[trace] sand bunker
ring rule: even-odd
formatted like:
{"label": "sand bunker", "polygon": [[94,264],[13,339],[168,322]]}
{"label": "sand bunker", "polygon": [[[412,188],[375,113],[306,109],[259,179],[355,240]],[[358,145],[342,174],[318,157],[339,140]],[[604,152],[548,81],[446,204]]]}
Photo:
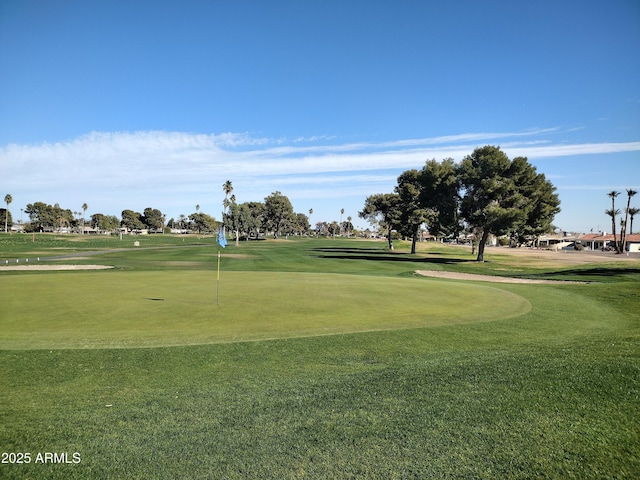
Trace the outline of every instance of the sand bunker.
{"label": "sand bunker", "polygon": [[113,266],[103,265],[40,265],[18,265],[0,266],[0,271],[50,271],[79,270],[101,270],[114,268]]}
{"label": "sand bunker", "polygon": [[466,280],[481,281],[499,283],[539,284],[583,284],[589,282],[554,280],[520,279],[522,278],[507,277],[487,275],[473,274],[442,271],[420,270],[415,272],[420,275],[438,278],[454,279],[459,280]]}

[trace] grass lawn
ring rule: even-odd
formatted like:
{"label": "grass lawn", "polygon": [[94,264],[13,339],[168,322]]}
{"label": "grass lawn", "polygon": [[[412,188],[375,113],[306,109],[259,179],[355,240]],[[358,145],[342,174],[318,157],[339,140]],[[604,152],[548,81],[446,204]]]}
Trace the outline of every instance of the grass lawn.
{"label": "grass lawn", "polygon": [[[554,257],[539,262],[504,251],[487,251],[487,263],[477,264],[464,248],[430,245],[410,256],[402,245],[396,252],[386,252],[384,243],[318,239],[245,243],[223,250],[219,306],[215,301],[216,250],[213,238],[159,236],[140,239],[141,247],[135,248],[130,240],[45,236],[0,236],[0,261],[41,256],[41,263],[94,263],[114,265],[115,269],[95,272],[0,272],[0,442],[3,452],[30,452],[30,464],[0,463],[0,478],[629,478],[640,477],[640,300],[640,261],[636,258],[573,263]],[[556,285],[494,284],[422,278],[412,273],[422,268],[527,277],[588,280],[593,283]],[[36,463],[38,452],[79,453],[80,463]],[[76,258],[43,259],[65,254]]]}

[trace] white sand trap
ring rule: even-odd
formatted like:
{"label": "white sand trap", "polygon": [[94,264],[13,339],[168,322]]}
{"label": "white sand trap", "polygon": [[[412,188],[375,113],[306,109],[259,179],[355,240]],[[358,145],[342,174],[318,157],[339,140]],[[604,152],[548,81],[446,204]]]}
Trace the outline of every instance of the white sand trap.
{"label": "white sand trap", "polygon": [[589,283],[589,282],[554,280],[547,280],[527,279],[508,277],[464,273],[441,271],[423,270],[419,270],[415,272],[420,275],[438,278],[492,282],[497,283],[508,283],[531,284],[580,284]]}
{"label": "white sand trap", "polygon": [[9,266],[0,265],[0,271],[50,271],[77,270],[101,270],[114,268],[113,266],[103,265],[43,265],[40,264],[36,265],[7,265]]}

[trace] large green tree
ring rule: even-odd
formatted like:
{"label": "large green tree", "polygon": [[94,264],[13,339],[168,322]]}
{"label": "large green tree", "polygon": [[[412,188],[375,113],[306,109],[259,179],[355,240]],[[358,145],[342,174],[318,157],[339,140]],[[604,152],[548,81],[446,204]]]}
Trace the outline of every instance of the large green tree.
{"label": "large green tree", "polygon": [[136,230],[140,230],[144,229],[144,224],[142,221],[142,215],[138,212],[128,209],[121,212],[121,226],[126,228],[130,231]]}
{"label": "large green tree", "polygon": [[296,233],[302,236],[308,233],[310,229],[310,224],[309,217],[302,213],[296,213],[294,216],[294,229]]}
{"label": "large green tree", "polygon": [[262,229],[265,222],[265,207],[264,203],[260,202],[247,202],[244,204],[248,209],[249,215],[246,227],[246,230],[249,237],[255,236],[256,240],[260,237],[260,233]]}
{"label": "large green tree", "polygon": [[207,214],[201,212],[197,212],[192,214],[188,217],[191,223],[191,228],[195,230],[199,233],[208,233],[215,232],[218,227],[219,223],[212,217]]}
{"label": "large green tree", "polygon": [[404,172],[398,177],[395,190],[399,197],[400,218],[399,227],[400,232],[404,235],[411,238],[411,254],[416,253],[416,244],[419,234],[422,225],[430,223],[435,218],[435,213],[432,209],[426,208],[421,201],[422,193],[422,185],[419,170],[412,169]]}
{"label": "large green tree", "polygon": [[106,215],[99,213],[91,215],[90,225],[94,228],[100,231],[114,231],[119,227],[120,223],[117,217],[112,215]]}
{"label": "large green tree", "polygon": [[537,244],[540,235],[551,232],[553,228],[552,223],[555,216],[560,210],[560,200],[552,183],[547,180],[544,174],[537,173],[535,167],[529,164],[526,157],[518,157],[513,159],[511,169],[513,178],[521,193],[526,199],[526,217],[524,222],[514,225],[512,232],[513,239],[521,243],[527,241]]}
{"label": "large green tree", "polygon": [[266,197],[264,203],[265,207],[264,216],[268,229],[273,232],[275,239],[281,234],[289,233],[294,223],[294,213],[292,205],[288,197],[284,195],[281,192],[277,191]]}
{"label": "large green tree", "polygon": [[144,211],[140,219],[145,226],[149,231],[156,230],[162,230],[164,226],[164,216],[160,210],[147,207]]}
{"label": "large green tree", "polygon": [[448,236],[452,235],[456,238],[462,228],[459,219],[459,206],[460,200],[456,166],[453,159],[449,158],[439,162],[433,159],[426,162],[419,175],[420,189],[420,205],[431,212],[428,225],[430,233],[437,236],[441,235]]}
{"label": "large green tree", "polygon": [[243,235],[248,240],[250,231],[253,226],[253,220],[250,207],[247,203],[239,204],[235,202],[235,197],[231,196],[232,201],[228,207],[227,213],[225,216],[225,227],[235,232],[236,247],[238,246],[239,238]]}
{"label": "large green tree", "polygon": [[370,196],[366,198],[363,210],[359,212],[359,217],[365,219],[371,223],[377,223],[386,230],[389,249],[393,251],[392,230],[400,224],[401,219],[400,196],[396,193],[378,193]]}
{"label": "large green tree", "polygon": [[497,146],[486,146],[477,149],[470,155],[464,158],[459,167],[458,175],[462,192],[461,213],[468,226],[481,232],[481,236],[478,248],[477,261],[484,261],[484,249],[490,234],[501,235],[544,229],[551,224],[553,217],[559,210],[559,197],[554,193],[555,188],[522,156],[511,161]]}
{"label": "large green tree", "polygon": [[56,229],[60,229],[66,225],[70,225],[74,220],[72,211],[68,209],[62,209],[57,203],[53,206],[47,204],[43,202],[35,202],[35,203],[27,205],[25,211],[29,216],[31,224],[31,230]]}

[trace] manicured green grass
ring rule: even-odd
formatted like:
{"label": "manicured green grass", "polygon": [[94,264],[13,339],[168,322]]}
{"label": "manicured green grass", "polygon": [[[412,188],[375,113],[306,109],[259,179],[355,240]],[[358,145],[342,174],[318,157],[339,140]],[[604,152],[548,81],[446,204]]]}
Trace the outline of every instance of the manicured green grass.
{"label": "manicured green grass", "polygon": [[339,274],[223,272],[219,287],[221,294],[216,295],[216,272],[205,271],[99,272],[16,276],[2,283],[0,302],[12,314],[4,321],[0,337],[0,349],[137,347],[209,343],[398,329],[493,320],[522,314],[530,308],[530,303],[521,296],[484,285],[459,285],[454,289],[446,282],[422,282],[406,278],[360,277]]}
{"label": "manicured green grass", "polygon": [[[257,242],[223,250],[220,304],[217,311],[213,296],[206,298],[210,310],[197,303],[211,290],[216,251],[211,238],[207,246],[184,246],[154,239],[156,250],[135,249],[93,256],[72,262],[115,264],[115,271],[51,273],[0,273],[2,348],[0,354],[0,443],[3,452],[80,452],[81,464],[0,465],[0,478],[637,478],[640,473],[640,329],[638,263],[627,263],[572,267],[574,277],[596,281],[587,285],[497,285],[416,278],[412,272],[421,268],[462,269],[552,277],[568,268],[522,264],[514,257],[492,255],[487,265],[468,262],[469,252],[434,245],[412,257],[402,250],[389,254],[381,243],[321,240]],[[81,331],[90,332],[91,306],[116,293],[110,307],[118,312],[116,324],[122,333],[129,318],[132,338],[158,335],[167,328],[172,334],[153,340],[171,342],[201,332],[205,342],[219,340],[197,327],[196,312],[224,311],[224,343],[138,348],[83,348]],[[76,316],[84,327],[66,329],[70,348],[27,347],[13,316],[18,306],[33,311],[28,330],[47,329],[54,334],[52,317]],[[487,315],[494,321],[432,322],[453,297],[462,311]],[[127,310],[164,316],[165,307],[175,313],[175,326],[153,330]],[[37,293],[7,308],[11,284],[36,289]],[[513,317],[499,310],[506,298],[525,299],[529,307]],[[385,327],[362,332],[363,310],[375,317],[380,309]],[[304,291],[331,291],[336,300],[325,304]],[[116,329],[104,328],[101,337],[109,346],[118,341]],[[281,332],[262,332],[250,341],[232,341],[235,334],[246,340],[262,325]],[[252,280],[255,300],[229,283],[243,284]],[[291,329],[299,329],[296,337],[259,340]],[[294,319],[305,318],[310,330],[304,333]],[[336,331],[330,335],[317,335],[329,322]],[[308,314],[324,304],[327,315]],[[96,318],[108,318],[101,309],[93,308]],[[53,301],[64,293],[64,308]]]}

